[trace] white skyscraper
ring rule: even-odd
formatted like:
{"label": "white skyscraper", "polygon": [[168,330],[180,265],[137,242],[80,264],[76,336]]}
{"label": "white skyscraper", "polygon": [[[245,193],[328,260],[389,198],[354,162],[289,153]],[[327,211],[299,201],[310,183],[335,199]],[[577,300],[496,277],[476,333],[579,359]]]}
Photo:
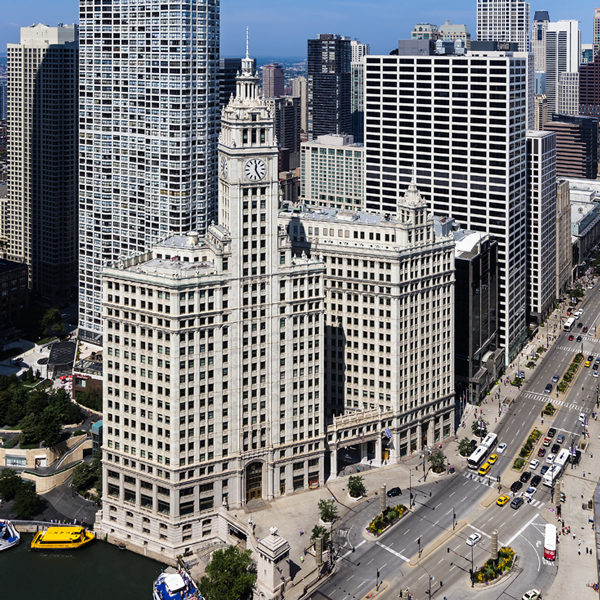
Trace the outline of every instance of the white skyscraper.
{"label": "white skyscraper", "polygon": [[546,34],[550,20],[549,13],[546,11],[536,11],[533,18],[531,42],[531,50],[534,55],[534,67],[535,71],[542,72],[546,72]]}
{"label": "white skyscraper", "polygon": [[556,133],[544,131],[527,131],[528,178],[528,266],[529,312],[532,319],[543,321],[549,313],[556,297],[556,246],[557,224]]}
{"label": "white skyscraper", "polygon": [[406,190],[416,168],[417,186],[436,214],[452,216],[466,228],[495,235],[499,243],[500,281],[500,321],[501,343],[510,359],[526,337],[526,134],[529,116],[533,123],[533,107],[529,108],[530,61],[525,53],[495,52],[471,52],[464,56],[441,55],[423,56],[366,56],[365,166],[366,209],[396,213],[398,200]]}
{"label": "white skyscraper", "polygon": [[171,0],[168,4],[145,0],[113,1],[99,4],[93,0],[80,0],[80,196],[79,200],[80,246],[79,262],[80,276],[79,299],[81,337],[98,340],[102,335],[100,270],[103,262],[145,250],[154,242],[170,233],[182,233],[192,230],[205,231],[216,211],[216,150],[219,96],[217,82],[217,66],[219,55],[219,0]]}
{"label": "white skyscraper", "polygon": [[530,4],[521,0],[477,0],[477,40],[482,41],[517,42],[519,51],[530,51]]}
{"label": "white skyscraper", "polygon": [[[548,113],[559,112],[560,86],[562,73],[578,73],[581,49],[581,36],[579,28],[579,22],[575,20],[563,20],[548,23],[546,34],[546,94],[548,98]],[[564,104],[578,104],[578,88],[570,87],[576,97],[570,102],[563,101]],[[568,84],[568,79],[563,82]]]}
{"label": "white skyscraper", "polygon": [[357,40],[351,40],[351,62],[358,62],[363,57],[370,54],[370,44],[362,43]]}

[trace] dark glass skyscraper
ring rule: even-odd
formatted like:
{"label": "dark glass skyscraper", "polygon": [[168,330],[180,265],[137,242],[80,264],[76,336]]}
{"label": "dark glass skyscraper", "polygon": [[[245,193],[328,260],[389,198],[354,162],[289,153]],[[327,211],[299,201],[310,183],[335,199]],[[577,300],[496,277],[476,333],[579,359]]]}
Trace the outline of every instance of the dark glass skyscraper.
{"label": "dark glass skyscraper", "polygon": [[335,133],[339,134],[344,133],[348,134],[352,132],[351,113],[351,71],[350,67],[352,51],[350,39],[336,34],[320,34],[318,38],[308,40],[308,137],[312,139],[320,135]]}

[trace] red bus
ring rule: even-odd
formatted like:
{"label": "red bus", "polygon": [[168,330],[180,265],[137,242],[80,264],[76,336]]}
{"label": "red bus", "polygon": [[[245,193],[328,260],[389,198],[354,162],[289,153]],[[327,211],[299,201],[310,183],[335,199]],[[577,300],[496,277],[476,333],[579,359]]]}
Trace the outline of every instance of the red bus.
{"label": "red bus", "polygon": [[551,524],[546,524],[545,528],[544,549],[544,558],[548,560],[556,560],[557,535],[557,527]]}

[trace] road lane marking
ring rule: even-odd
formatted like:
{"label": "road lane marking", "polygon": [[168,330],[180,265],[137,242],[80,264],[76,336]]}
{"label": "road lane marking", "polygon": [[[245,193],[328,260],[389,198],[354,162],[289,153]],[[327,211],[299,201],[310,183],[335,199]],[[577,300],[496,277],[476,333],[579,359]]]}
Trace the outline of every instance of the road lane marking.
{"label": "road lane marking", "polygon": [[376,542],[376,545],[382,548],[405,562],[409,562],[410,559],[406,557],[392,548],[388,546],[387,546],[380,542]]}
{"label": "road lane marking", "polygon": [[527,529],[536,519],[540,517],[539,513],[538,513],[532,517],[529,522],[528,522],[511,538],[507,541],[505,545],[509,545]]}
{"label": "road lane marking", "polygon": [[449,497],[452,497],[456,492],[457,491],[453,491],[450,495],[449,493]]}
{"label": "road lane marking", "polygon": [[488,538],[490,538],[492,537],[488,534],[479,529],[473,525],[471,524],[467,525],[470,527],[478,533]]}

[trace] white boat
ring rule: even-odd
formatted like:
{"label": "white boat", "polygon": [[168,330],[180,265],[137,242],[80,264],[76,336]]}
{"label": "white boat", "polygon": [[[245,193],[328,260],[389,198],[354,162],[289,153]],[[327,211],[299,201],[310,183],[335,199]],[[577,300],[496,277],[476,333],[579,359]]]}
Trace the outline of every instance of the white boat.
{"label": "white boat", "polygon": [[204,600],[192,578],[185,570],[181,569],[176,571],[171,568],[166,568],[154,583],[153,596],[154,600]]}
{"label": "white boat", "polygon": [[0,519],[0,551],[5,550],[17,545],[20,541],[20,536],[19,532],[15,529],[14,525],[9,521]]}

